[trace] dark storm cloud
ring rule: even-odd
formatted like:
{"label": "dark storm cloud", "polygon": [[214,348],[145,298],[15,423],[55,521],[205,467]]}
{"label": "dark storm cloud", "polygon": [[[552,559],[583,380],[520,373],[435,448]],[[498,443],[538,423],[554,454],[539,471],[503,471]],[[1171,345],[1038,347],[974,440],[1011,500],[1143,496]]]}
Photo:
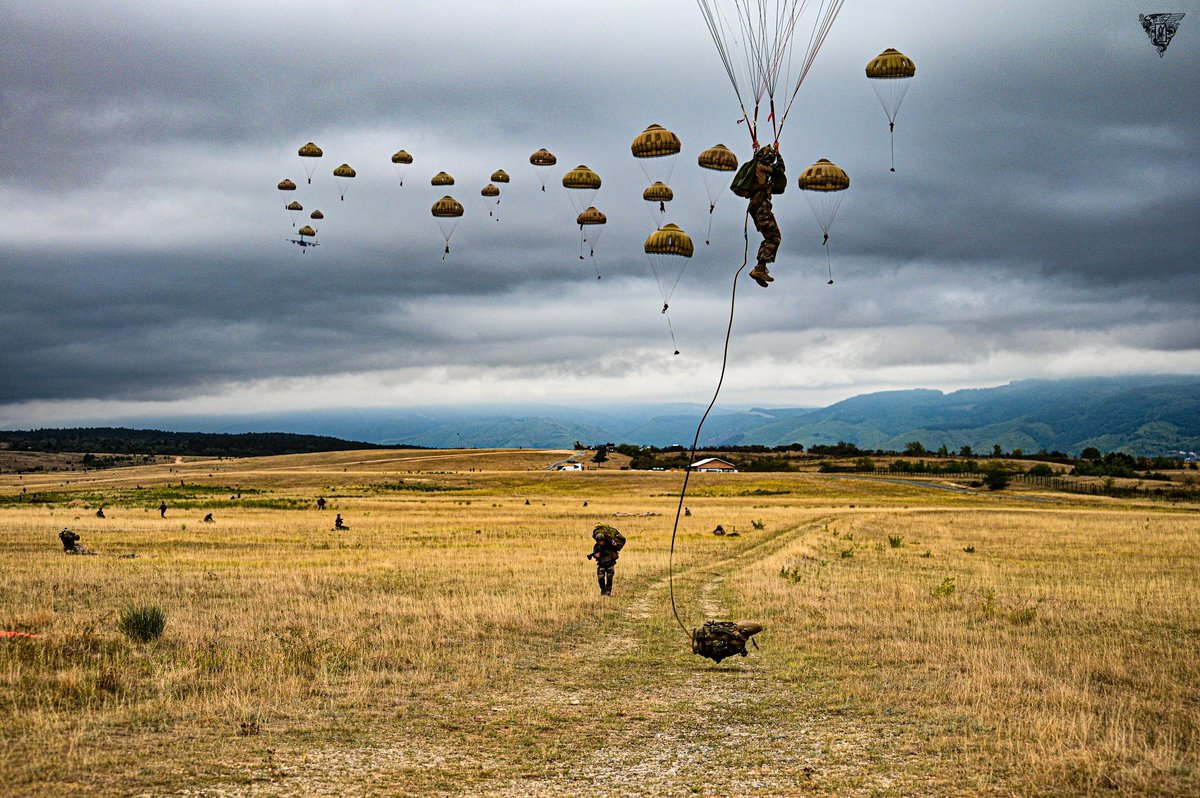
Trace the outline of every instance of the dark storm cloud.
{"label": "dark storm cloud", "polygon": [[[650,219],[638,196],[645,179],[627,152],[631,137],[654,120],[680,131],[686,149],[675,169],[673,217],[696,237],[699,250],[671,304],[675,329],[699,357],[718,357],[731,272],[742,261],[741,208],[732,194],[721,197],[710,247],[701,246],[708,205],[693,163],[697,150],[721,140],[746,157],[745,133],[698,13],[640,3],[466,4],[363,4],[348,10],[284,3],[227,11],[202,5],[80,3],[57,15],[21,8],[6,10],[0,71],[0,195],[19,220],[0,233],[6,284],[0,303],[1,404],[37,399],[176,399],[257,380],[424,368],[504,373],[508,379],[614,375],[639,368],[666,337],[659,296],[640,250]],[[777,206],[785,241],[772,292],[744,295],[737,330],[778,365],[804,357],[778,342],[838,353],[845,368],[962,366],[994,358],[1129,344],[1164,353],[1196,353],[1200,282],[1194,278],[1200,209],[1200,123],[1185,96],[1195,89],[1196,49],[1181,38],[1160,61],[1136,25],[1136,10],[1097,10],[1090,4],[1003,4],[947,15],[943,4],[919,3],[899,14],[885,3],[863,2],[845,11],[802,92],[783,143],[793,184]],[[854,181],[831,234],[835,287],[825,287],[820,234],[793,180],[803,166],[821,156],[838,161]],[[887,122],[861,72],[871,54],[895,45],[916,57],[919,72],[896,124],[897,174],[887,172]],[[317,179],[296,193],[306,207],[326,210],[320,248],[304,254],[282,241],[291,234],[273,185],[284,176],[302,180],[294,148],[310,138],[327,148]],[[597,202],[610,217],[596,250],[603,281],[581,260],[573,212],[556,183],[565,169],[583,161],[605,177]],[[453,193],[468,207],[446,260],[428,206],[438,195],[427,179],[440,168],[457,174]],[[501,165],[513,174],[494,222],[478,193],[482,178]],[[542,145],[561,155],[547,193],[537,192],[526,157]],[[360,171],[344,204],[332,193],[327,170],[346,159]],[[402,145],[418,158],[402,190],[383,159]],[[1046,20],[1069,18],[1072,30],[1047,29]]]}

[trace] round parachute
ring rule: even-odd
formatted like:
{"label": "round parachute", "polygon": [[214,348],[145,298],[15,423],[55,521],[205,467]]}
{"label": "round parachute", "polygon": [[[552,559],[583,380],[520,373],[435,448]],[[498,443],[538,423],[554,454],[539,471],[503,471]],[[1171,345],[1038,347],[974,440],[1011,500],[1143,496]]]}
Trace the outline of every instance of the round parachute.
{"label": "round parachute", "polygon": [[496,183],[504,183],[506,184],[510,182],[510,176],[502,169],[493,172],[490,178],[491,182]]}
{"label": "round parachute", "polygon": [[596,194],[601,186],[601,179],[597,173],[584,165],[580,165],[565,174],[562,180],[563,187],[568,190],[568,195],[577,213],[581,213],[585,209],[591,206]]}
{"label": "round parachute", "polygon": [[399,179],[402,187],[409,167],[413,162],[413,157],[406,151],[402,149],[391,155],[391,162],[394,166]]}
{"label": "round parachute", "polygon": [[810,191],[833,192],[847,189],[850,184],[850,179],[846,172],[827,159],[820,159],[802,172],[798,180],[799,189]]}
{"label": "round parachute", "polygon": [[826,159],[821,159],[803,171],[798,180],[798,187],[802,190],[824,234],[823,245],[826,249],[829,276],[828,283],[833,284],[831,264],[828,246],[829,230],[842,202],[843,192],[850,186],[850,179],[847,173],[835,164]]}
{"label": "round parachute", "polygon": [[530,163],[534,166],[540,182],[542,191],[545,192],[547,176],[548,176],[548,167],[553,166],[557,163],[557,158],[547,150],[543,148],[533,153],[529,159]]}
{"label": "round parachute", "polygon": [[443,171],[439,171],[431,180],[431,186],[449,186],[455,184],[454,177]]}
{"label": "round parachute", "polygon": [[634,139],[631,146],[632,155],[637,159],[649,181],[654,182],[666,182],[670,181],[676,157],[681,152],[681,142],[675,133],[657,124],[652,124]]}
{"label": "round parachute", "polygon": [[303,209],[302,204],[296,201],[293,201],[286,206],[287,210],[292,211],[302,211]]}
{"label": "round parachute", "polygon": [[[595,207],[589,207],[577,215],[576,221],[580,228],[580,260],[584,260],[583,252],[585,244],[589,245],[589,252],[594,264],[595,257],[594,250],[604,226],[607,222],[607,217]],[[597,268],[597,280],[601,277]]]}
{"label": "round parachute", "polygon": [[[323,151],[311,141],[299,148],[298,152],[298,156],[303,159],[317,159],[323,156]],[[311,184],[312,176],[315,170],[316,164],[316,160],[302,161],[307,178],[307,182]]]}
{"label": "round parachute", "polygon": [[915,63],[908,57],[894,48],[888,48],[868,63],[865,70],[867,77],[873,79],[900,79],[914,77],[916,69]]}
{"label": "round parachute", "polygon": [[449,242],[458,223],[464,213],[463,206],[448,194],[435,202],[431,209],[432,214],[436,219],[445,240],[445,248],[443,259],[449,252]]}
{"label": "round parachute", "polygon": [[604,225],[607,221],[607,217],[595,207],[589,207],[578,215],[576,221],[580,226],[591,225]]}
{"label": "round parachute", "polygon": [[323,212],[318,209],[316,209],[310,214],[310,218],[314,220],[322,220],[325,218]]}
{"label": "round parachute", "polygon": [[316,234],[316,232],[311,226],[305,225],[298,230],[298,234],[301,236],[314,237]]}
{"label": "round parachute", "polygon": [[350,181],[356,176],[355,170],[344,162],[333,170],[333,174],[338,185],[341,200],[343,200]]}
{"label": "round parachute", "polygon": [[736,170],[738,166],[738,160],[735,154],[723,144],[718,144],[701,152],[698,158],[698,165],[707,170],[723,172]]}
{"label": "round parachute", "polygon": [[710,203],[708,231],[705,242],[707,246],[711,235],[712,217],[719,198],[723,196],[729,185],[729,178],[726,173],[735,171],[738,167],[738,160],[735,154],[723,144],[717,144],[699,153],[698,164],[703,170],[703,177],[708,198]]}
{"label": "round parachute", "polygon": [[668,186],[661,182],[656,182],[644,190],[643,195],[643,199],[649,202],[670,202],[674,197],[672,189]]}
{"label": "round parachute", "polygon": [[650,204],[651,214],[657,228],[661,227],[665,221],[666,211],[666,203],[672,201],[674,197],[672,189],[661,181],[657,181],[644,190],[642,197],[646,202]]}
{"label": "round parachute", "polygon": [[631,151],[633,156],[640,159],[665,157],[679,154],[681,150],[681,142],[675,133],[656,124],[652,124],[634,139],[631,145]]}
{"label": "round parachute", "polygon": [[674,224],[667,224],[650,235],[645,241],[644,250],[648,255],[659,256],[691,258],[694,253],[694,246],[691,238],[680,228]]}
{"label": "round parachute", "polygon": [[916,69],[915,64],[910,58],[897,50],[889,48],[868,63],[865,71],[889,121],[889,130],[892,138],[891,147],[891,171],[895,172],[894,159],[894,132],[895,120]]}
{"label": "round parachute", "polygon": [[490,183],[481,189],[481,196],[488,197],[496,197],[500,195],[500,189],[493,184]]}
{"label": "round parachute", "polygon": [[294,191],[297,187],[295,183],[289,179],[285,179],[277,184],[277,189],[281,191]]}

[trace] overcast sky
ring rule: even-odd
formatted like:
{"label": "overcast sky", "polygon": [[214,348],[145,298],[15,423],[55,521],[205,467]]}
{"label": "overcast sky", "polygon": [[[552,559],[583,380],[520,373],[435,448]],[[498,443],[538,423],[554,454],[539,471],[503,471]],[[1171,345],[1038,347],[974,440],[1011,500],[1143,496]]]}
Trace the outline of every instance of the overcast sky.
{"label": "overcast sky", "polygon": [[[497,402],[707,401],[718,377],[733,274],[741,263],[744,202],[723,191],[707,247],[708,200],[695,157],[719,141],[746,159],[750,140],[699,10],[692,0],[273,2],[57,2],[55,6],[0,0],[0,270],[0,427],[50,425],[154,415]],[[781,143],[792,185],[775,203],[784,238],[771,289],[741,279],[723,404],[811,406],[883,388],[988,386],[1028,377],[1200,372],[1200,235],[1200,8],[1191,0],[1160,8],[1119,0],[996,0],[982,4],[848,0],[800,93]],[[672,128],[684,143],[671,180],[676,196],[668,216],[696,239],[696,253],[670,302],[676,357],[642,242],[655,225],[640,196],[646,181],[628,145],[651,122]],[[830,235],[835,285],[827,286],[820,230],[794,179],[818,157],[836,161],[853,179]],[[896,173],[889,173],[887,120],[864,74],[865,62],[889,46],[905,51],[918,66],[896,125]],[[595,204],[609,216],[592,264],[579,261],[579,231],[560,176],[585,163],[604,179]],[[457,178],[451,192],[466,208],[447,258],[429,206],[446,191],[428,183],[442,169]],[[1163,59],[1138,24],[1138,12],[1187,12]],[[296,248],[285,200],[325,211],[316,249]],[[498,167],[510,173],[496,220],[478,191]],[[543,146],[559,157],[543,194],[527,156]],[[310,139],[326,151],[309,187],[295,150]],[[330,171],[344,161],[359,173],[341,202]],[[388,157],[402,147],[416,158],[402,188]],[[285,177],[301,184],[293,198],[274,188]]]}

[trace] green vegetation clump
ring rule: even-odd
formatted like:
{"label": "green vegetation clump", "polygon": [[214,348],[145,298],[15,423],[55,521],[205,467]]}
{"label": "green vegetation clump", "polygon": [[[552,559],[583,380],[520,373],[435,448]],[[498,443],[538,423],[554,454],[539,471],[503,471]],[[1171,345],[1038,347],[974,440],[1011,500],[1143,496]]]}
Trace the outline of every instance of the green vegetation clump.
{"label": "green vegetation clump", "polygon": [[139,642],[145,643],[160,637],[165,629],[167,617],[164,611],[157,605],[131,605],[126,607],[120,612],[117,622],[117,628],[130,639]]}

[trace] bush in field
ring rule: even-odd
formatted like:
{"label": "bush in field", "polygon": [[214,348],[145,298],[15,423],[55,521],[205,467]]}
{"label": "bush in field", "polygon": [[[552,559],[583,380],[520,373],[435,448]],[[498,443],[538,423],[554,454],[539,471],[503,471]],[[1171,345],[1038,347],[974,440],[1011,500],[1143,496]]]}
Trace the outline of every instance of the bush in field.
{"label": "bush in field", "polygon": [[984,469],[983,481],[990,491],[1002,490],[1010,484],[1011,474],[1007,469],[995,464],[991,464]]}
{"label": "bush in field", "polygon": [[129,638],[138,642],[146,642],[158,638],[163,633],[166,623],[166,615],[162,609],[156,605],[144,605],[142,606],[128,606],[121,611],[118,617],[117,626],[119,630]]}

